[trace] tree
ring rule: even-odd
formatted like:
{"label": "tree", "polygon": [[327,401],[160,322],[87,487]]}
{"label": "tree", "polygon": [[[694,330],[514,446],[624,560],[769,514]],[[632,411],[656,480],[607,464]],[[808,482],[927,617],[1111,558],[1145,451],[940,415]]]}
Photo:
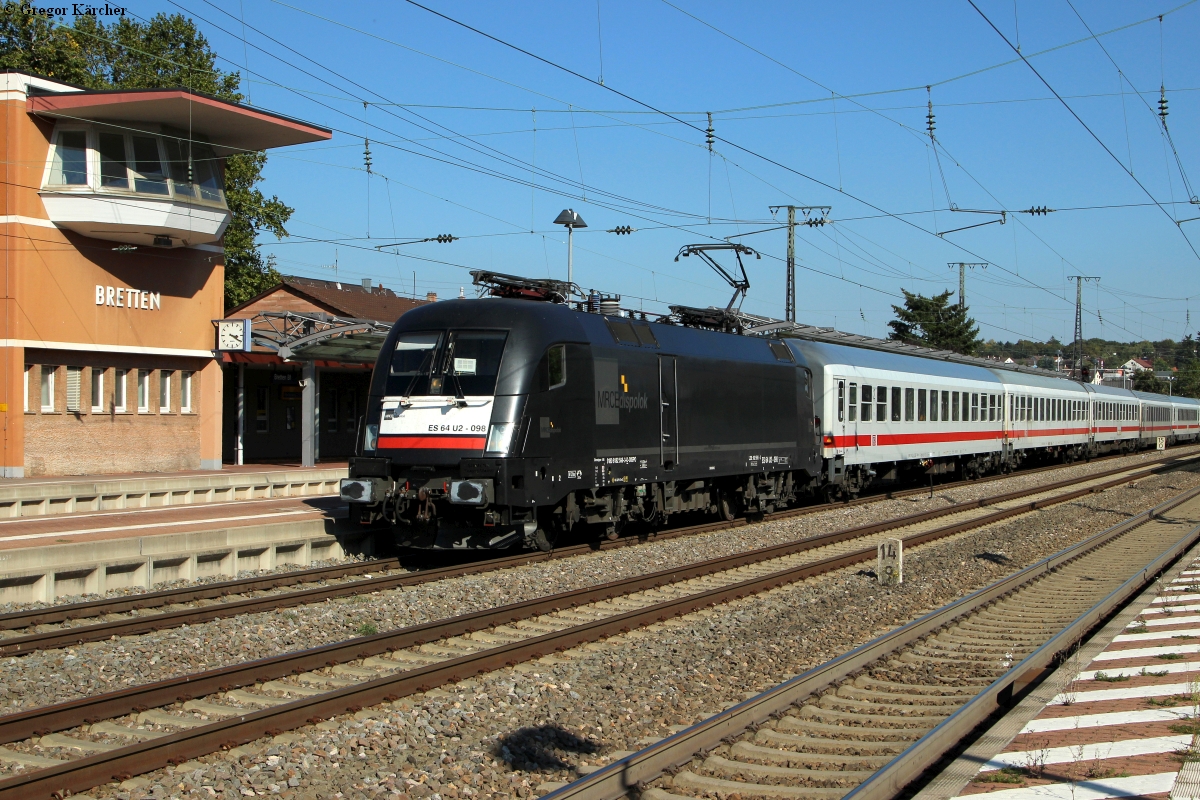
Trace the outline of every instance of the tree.
{"label": "tree", "polygon": [[892,330],[890,339],[971,355],[980,346],[979,331],[973,319],[968,316],[966,308],[949,304],[950,291],[931,297],[911,293],[902,289],[905,299],[903,307],[893,305],[896,318],[888,323]]}
{"label": "tree", "polygon": [[[122,17],[108,26],[91,15],[78,15],[71,26],[43,15],[28,13],[18,3],[6,2],[0,10],[0,68],[22,70],[93,89],[183,87],[235,102],[241,101],[239,72],[225,73],[216,68],[216,55],[193,21],[182,15],[158,14],[146,24]],[[256,242],[259,233],[268,232],[279,238],[288,236],[285,226],[293,211],[276,196],[266,197],[258,187],[267,158],[263,152],[230,155],[225,162],[225,191],[231,217],[225,236],[225,305],[230,308],[280,282],[272,258],[264,261]]]}
{"label": "tree", "polygon": [[1163,381],[1157,378],[1152,370],[1139,371],[1134,375],[1133,386],[1133,390],[1153,393],[1166,394],[1166,387]]}

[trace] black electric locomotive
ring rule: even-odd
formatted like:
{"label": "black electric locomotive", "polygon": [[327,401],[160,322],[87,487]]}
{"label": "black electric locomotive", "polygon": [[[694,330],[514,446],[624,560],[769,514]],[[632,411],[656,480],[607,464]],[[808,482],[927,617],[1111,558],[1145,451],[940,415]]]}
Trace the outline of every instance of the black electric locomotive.
{"label": "black electric locomotive", "polygon": [[821,480],[821,436],[814,418],[813,377],[797,348],[785,341],[646,321],[634,313],[558,302],[494,297],[437,302],[406,313],[389,332],[374,369],[359,456],[353,459],[341,493],[361,523],[390,523],[400,546],[432,548],[502,548],[525,545],[548,549],[559,535],[585,522],[600,536],[616,537],[624,524],[640,521],[656,524],[681,511],[705,511],[729,518],[786,504]]}

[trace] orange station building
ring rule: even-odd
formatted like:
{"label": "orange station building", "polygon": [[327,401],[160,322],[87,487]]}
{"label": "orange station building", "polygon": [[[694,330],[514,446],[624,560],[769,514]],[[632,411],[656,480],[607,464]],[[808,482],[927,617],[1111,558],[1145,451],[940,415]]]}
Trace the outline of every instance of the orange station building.
{"label": "orange station building", "polygon": [[2,340],[0,344],[0,477],[221,469],[223,377],[215,348],[214,320],[223,318],[223,235],[230,218],[224,192],[224,158],[233,154],[330,139],[328,130],[257,109],[184,90],[92,91],[9,70],[0,74],[0,103],[3,107],[3,272]]}

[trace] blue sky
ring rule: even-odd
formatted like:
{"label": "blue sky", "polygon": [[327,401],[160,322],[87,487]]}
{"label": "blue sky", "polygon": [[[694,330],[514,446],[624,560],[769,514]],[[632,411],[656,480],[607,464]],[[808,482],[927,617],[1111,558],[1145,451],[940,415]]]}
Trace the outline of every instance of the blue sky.
{"label": "blue sky", "polygon": [[[179,10],[195,18],[229,69],[242,69],[251,103],[336,129],[332,142],[272,152],[265,188],[296,208],[287,241],[263,240],[284,273],[356,282],[367,276],[397,290],[446,296],[472,292],[468,268],[565,278],[565,234],[550,223],[562,208],[575,208],[591,227],[575,236],[575,278],[582,286],[623,295],[623,305],[662,313],[670,303],[725,305],[731,291],[696,259],[672,260],[681,246],[773,227],[770,204],[830,205],[833,224],[797,232],[799,321],[880,336],[902,289],[930,294],[958,287],[950,262],[989,262],[967,273],[967,299],[985,338],[1072,338],[1075,273],[1101,278],[1084,287],[1084,334],[1124,340],[1174,338],[1200,330],[1200,262],[1183,233],[1200,249],[1200,222],[1173,222],[1198,216],[1155,117],[1160,82],[1168,89],[1170,129],[1186,174],[1200,185],[1199,78],[1200,2],[1090,2],[1058,0],[975,0],[980,8],[1111,151],[1111,156],[1023,62],[967,1],[914,3],[718,3],[711,0],[464,3],[427,0],[435,10],[605,85],[597,86],[405,2],[318,3],[313,0],[181,0],[134,7],[139,16]],[[785,231],[775,230],[738,238],[764,255],[747,263],[752,285],[745,310],[783,317]],[[964,210],[1064,209],[1045,216],[1010,214],[1005,223],[935,236],[998,216],[950,212],[951,203]],[[376,245],[445,233],[462,238],[450,244],[418,243],[378,253]],[[933,99],[939,146],[936,160],[925,131],[926,99]],[[703,132],[711,110],[718,139],[710,155]],[[364,171],[364,138],[371,140],[372,175]],[[604,232],[619,224],[639,229],[626,237]],[[657,114],[605,86],[691,124]]]}

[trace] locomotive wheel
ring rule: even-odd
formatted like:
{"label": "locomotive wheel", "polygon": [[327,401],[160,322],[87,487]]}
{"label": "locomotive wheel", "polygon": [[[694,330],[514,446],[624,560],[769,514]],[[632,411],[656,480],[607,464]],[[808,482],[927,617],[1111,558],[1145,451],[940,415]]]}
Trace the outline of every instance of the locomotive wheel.
{"label": "locomotive wheel", "polygon": [[545,530],[539,527],[535,532],[533,537],[534,545],[539,551],[546,552],[550,552],[553,548],[553,543],[546,533]]}
{"label": "locomotive wheel", "polygon": [[727,494],[722,493],[719,500],[718,507],[718,512],[721,518],[727,521],[733,521],[736,515],[733,504]]}

